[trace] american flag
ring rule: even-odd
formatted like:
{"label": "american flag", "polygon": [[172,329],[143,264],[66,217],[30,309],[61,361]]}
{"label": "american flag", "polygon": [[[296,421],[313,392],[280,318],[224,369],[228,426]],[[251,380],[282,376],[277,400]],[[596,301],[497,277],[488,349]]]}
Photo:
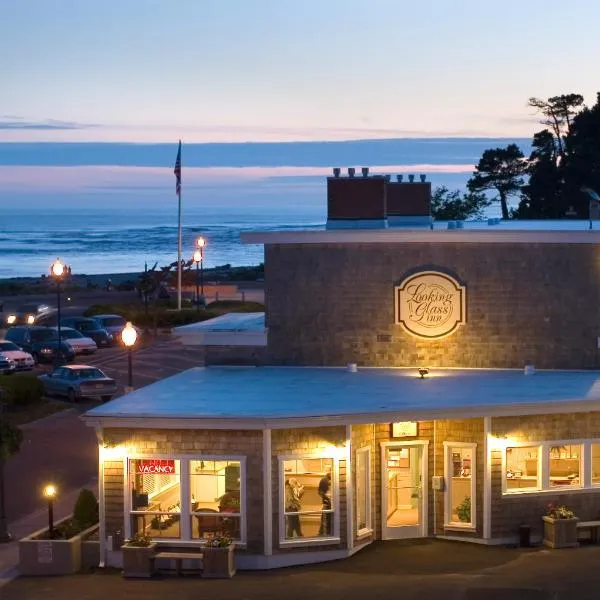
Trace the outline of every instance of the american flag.
{"label": "american flag", "polygon": [[181,139],[179,143],[177,156],[174,169],[174,173],[176,177],[176,193],[178,196],[181,192]]}

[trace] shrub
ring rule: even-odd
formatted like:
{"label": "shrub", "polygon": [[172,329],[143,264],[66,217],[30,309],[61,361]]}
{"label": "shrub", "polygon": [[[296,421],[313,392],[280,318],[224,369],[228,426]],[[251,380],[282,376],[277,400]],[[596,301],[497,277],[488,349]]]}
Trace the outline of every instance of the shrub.
{"label": "shrub", "polygon": [[31,405],[40,402],[44,394],[44,389],[43,385],[35,375],[21,374],[10,375],[0,375],[0,386],[4,391],[4,401],[13,409]]}
{"label": "shrub", "polygon": [[211,310],[223,312],[264,312],[265,308],[263,304],[256,302],[243,302],[235,300],[225,300],[221,301],[216,301],[209,304],[207,308]]}
{"label": "shrub", "polygon": [[99,522],[99,511],[98,502],[93,492],[88,489],[82,489],[80,492],[74,507],[73,518],[82,532],[84,530]]}

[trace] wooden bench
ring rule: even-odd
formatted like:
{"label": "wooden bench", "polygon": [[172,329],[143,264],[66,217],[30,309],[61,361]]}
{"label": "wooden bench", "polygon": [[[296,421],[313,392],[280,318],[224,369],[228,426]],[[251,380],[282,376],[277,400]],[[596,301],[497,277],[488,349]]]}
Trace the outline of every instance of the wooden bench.
{"label": "wooden bench", "polygon": [[187,551],[164,550],[166,551],[160,551],[155,554],[155,559],[167,559],[175,561],[175,572],[178,577],[182,574],[182,560],[193,560],[200,561],[200,570],[203,570],[203,553],[199,552]]}
{"label": "wooden bench", "polygon": [[590,539],[592,543],[598,543],[599,539],[600,527],[600,519],[595,521],[581,521],[576,524],[577,529],[578,533],[581,531],[590,531]]}

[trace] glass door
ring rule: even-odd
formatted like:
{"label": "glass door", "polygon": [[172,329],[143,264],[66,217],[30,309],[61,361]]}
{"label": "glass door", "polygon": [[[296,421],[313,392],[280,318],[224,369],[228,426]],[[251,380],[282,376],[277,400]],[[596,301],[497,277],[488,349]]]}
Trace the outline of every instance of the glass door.
{"label": "glass door", "polygon": [[426,535],[425,516],[426,489],[422,485],[427,481],[426,476],[425,444],[403,443],[390,443],[382,446],[382,539],[395,539],[421,537]]}

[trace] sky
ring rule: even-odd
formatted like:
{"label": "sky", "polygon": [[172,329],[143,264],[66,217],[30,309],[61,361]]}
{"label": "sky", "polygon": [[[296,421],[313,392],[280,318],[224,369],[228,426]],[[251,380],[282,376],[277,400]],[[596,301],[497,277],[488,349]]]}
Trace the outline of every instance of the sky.
{"label": "sky", "polygon": [[[69,167],[96,180],[99,172],[75,159],[65,165],[66,147],[55,146],[51,160],[43,143],[173,143],[162,164],[165,190],[172,185],[172,167],[178,138],[185,143],[307,142],[376,139],[469,137],[528,138],[540,127],[526,99],[578,91],[592,104],[597,90],[597,58],[600,54],[600,4],[593,0],[571,0],[568,5],[546,0],[505,0],[501,3],[469,0],[119,0],[0,0],[0,156],[0,204],[29,185],[65,181],[53,167]],[[279,164],[239,164],[239,154],[218,168],[283,167],[315,167],[306,176],[321,175],[322,164],[297,164],[286,156],[290,146],[275,145],[270,147]],[[116,159],[123,146],[105,146],[102,167],[145,166],[132,164],[135,146],[128,160]],[[402,166],[408,163],[357,152],[356,161],[373,158],[372,166]],[[142,185],[147,173],[133,168],[130,182]],[[467,154],[462,161],[464,174],[472,170],[473,157]],[[439,160],[420,157],[412,164],[447,164]],[[223,151],[219,145],[200,146],[207,153]],[[242,172],[237,170],[221,175],[229,182]],[[265,170],[263,176],[278,177],[281,173]],[[14,182],[18,165],[24,177]]]}

